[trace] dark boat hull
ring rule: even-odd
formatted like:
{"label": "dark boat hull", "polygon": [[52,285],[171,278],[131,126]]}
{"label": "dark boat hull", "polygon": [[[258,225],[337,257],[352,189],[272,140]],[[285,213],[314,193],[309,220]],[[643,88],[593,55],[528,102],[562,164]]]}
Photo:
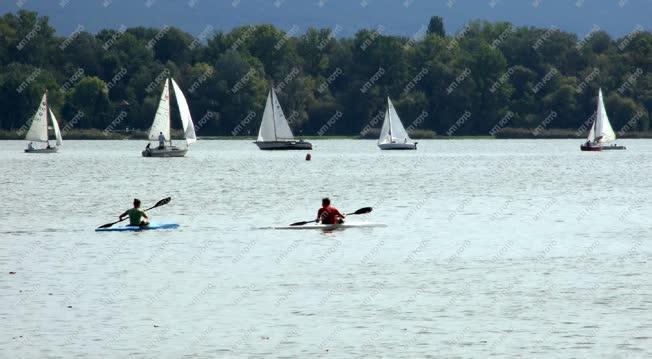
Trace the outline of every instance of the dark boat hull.
{"label": "dark boat hull", "polygon": [[602,151],[602,147],[600,146],[582,145],[581,146],[581,151]]}
{"label": "dark boat hull", "polygon": [[312,150],[312,144],[308,142],[304,141],[256,141],[255,144],[262,150]]}
{"label": "dark boat hull", "polygon": [[602,149],[603,151],[612,150],[626,150],[626,146],[612,145],[610,146],[603,146]]}
{"label": "dark boat hull", "polygon": [[179,148],[175,146],[170,147],[165,147],[164,149],[152,148],[145,150],[141,153],[143,157],[184,157],[189,149],[185,148]]}
{"label": "dark boat hull", "polygon": [[24,152],[27,153],[37,153],[41,154],[48,153],[57,153],[58,151],[58,147],[50,147],[52,148],[48,148],[36,149],[37,148],[31,149],[25,149]]}
{"label": "dark boat hull", "polygon": [[626,146],[612,145],[607,146],[603,145],[588,145],[584,144],[582,145],[581,146],[581,151],[598,151],[619,150],[626,150]]}

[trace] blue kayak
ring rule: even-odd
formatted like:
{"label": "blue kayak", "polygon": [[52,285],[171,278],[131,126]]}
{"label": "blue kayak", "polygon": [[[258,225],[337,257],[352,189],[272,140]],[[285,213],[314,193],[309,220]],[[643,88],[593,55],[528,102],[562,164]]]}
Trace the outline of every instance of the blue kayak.
{"label": "blue kayak", "polygon": [[120,227],[98,228],[94,230],[97,232],[110,232],[133,231],[156,230],[176,229],[180,226],[178,224],[166,223],[152,223],[147,226],[142,227],[138,226],[124,226]]}

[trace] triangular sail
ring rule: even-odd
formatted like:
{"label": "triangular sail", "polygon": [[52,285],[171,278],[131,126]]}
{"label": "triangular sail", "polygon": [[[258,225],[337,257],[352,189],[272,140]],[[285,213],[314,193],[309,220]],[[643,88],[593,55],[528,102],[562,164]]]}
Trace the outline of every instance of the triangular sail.
{"label": "triangular sail", "polygon": [[275,92],[273,88],[271,90],[272,98],[274,109],[274,118],[276,126],[276,140],[294,140],[294,137],[290,128],[287,120],[284,114]]}
{"label": "triangular sail", "polygon": [[180,116],[182,123],[185,138],[188,145],[192,143],[196,142],[196,136],[194,126],[187,101],[183,93],[178,85],[174,79],[171,80],[179,109]]}
{"label": "triangular sail", "polygon": [[268,141],[275,141],[294,140],[294,137],[289,126],[288,122],[278,101],[275,93],[273,89],[271,89],[268,95],[257,140],[261,142]]}
{"label": "triangular sail", "polygon": [[47,112],[47,94],[44,94],[41,101],[36,113],[32,119],[30,127],[26,135],[26,140],[31,141],[48,142]]}
{"label": "triangular sail", "polygon": [[595,140],[595,131],[597,116],[597,112],[591,126],[587,139],[590,142],[594,142]]}
{"label": "triangular sail", "polygon": [[170,139],[170,99],[169,82],[166,78],[165,84],[156,113],[154,119],[153,123],[150,129],[148,137],[150,141],[158,141],[159,135],[162,132],[168,142]]}
{"label": "triangular sail", "polygon": [[587,140],[590,142],[594,142],[595,140],[595,121],[592,125],[588,135]]}
{"label": "triangular sail", "polygon": [[378,142],[379,144],[392,142],[391,141],[391,137],[389,132],[390,130],[390,123],[389,110],[386,110],[385,115]]}
{"label": "triangular sail", "polygon": [[54,114],[51,109],[49,109],[50,117],[52,121],[53,127],[55,133],[56,143],[57,146],[62,146],[62,137],[58,123],[56,118]]}
{"label": "triangular sail", "polygon": [[611,126],[606,110],[603,99],[602,92],[600,88],[598,99],[598,106],[596,115],[594,135],[595,139],[600,143],[605,143],[614,141],[616,138],[615,134]]}
{"label": "triangular sail", "polygon": [[272,106],[271,90],[266,100],[266,104],[262,118],[257,141],[275,141],[276,139],[274,124],[274,118]]}
{"label": "triangular sail", "polygon": [[397,140],[404,141],[410,139],[396,111],[392,102],[388,98],[389,106],[389,112],[391,120],[390,122],[391,126],[391,134],[392,138]]}

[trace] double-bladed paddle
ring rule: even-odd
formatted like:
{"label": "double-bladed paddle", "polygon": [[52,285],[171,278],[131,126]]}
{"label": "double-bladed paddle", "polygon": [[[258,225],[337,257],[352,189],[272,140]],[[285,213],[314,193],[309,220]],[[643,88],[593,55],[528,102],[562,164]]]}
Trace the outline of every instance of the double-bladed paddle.
{"label": "double-bladed paddle", "polygon": [[[171,197],[167,197],[159,201],[153,206],[145,210],[147,211],[164,205],[170,202],[171,201]],[[97,228],[99,229],[104,228],[108,228],[127,219],[128,217],[124,218],[115,222],[105,224]]]}
{"label": "double-bladed paddle", "polygon": [[[346,214],[347,216],[352,215],[357,215],[370,213],[373,210],[372,207],[363,207],[365,208],[361,208],[356,211],[355,212]],[[311,223],[317,222],[319,220],[309,220],[311,221],[307,221],[297,222],[289,225],[292,226],[300,226]]]}

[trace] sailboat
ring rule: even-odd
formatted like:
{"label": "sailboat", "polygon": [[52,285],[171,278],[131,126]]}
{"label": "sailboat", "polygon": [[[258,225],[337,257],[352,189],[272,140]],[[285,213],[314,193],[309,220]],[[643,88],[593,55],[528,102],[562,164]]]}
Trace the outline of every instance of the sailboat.
{"label": "sailboat", "polygon": [[[147,157],[182,157],[186,155],[190,144],[194,143],[197,140],[194,126],[187,101],[182,91],[174,79],[170,78],[165,81],[163,90],[153,123],[149,131],[148,139],[159,143],[156,147],[151,147],[151,143],[148,143],[146,149],[142,151],[142,156]],[[179,113],[183,128],[186,146],[183,148],[172,145],[171,132],[170,89],[170,82],[177,101]],[[162,145],[158,142],[161,135],[170,143],[166,145],[164,140]]]}
{"label": "sailboat", "polygon": [[295,140],[286,118],[281,107],[276,94],[272,87],[267,98],[266,105],[264,110],[257,140],[254,143],[262,150],[308,150],[312,149],[312,144],[306,141],[300,140]]}
{"label": "sailboat", "polygon": [[615,141],[616,137],[609,121],[603,99],[602,89],[599,89],[596,117],[593,123],[586,142],[581,145],[581,151],[591,151],[614,150],[625,150],[626,146],[619,146],[614,144],[610,145],[605,145],[611,142]]}
{"label": "sailboat", "polygon": [[387,99],[388,105],[377,146],[382,150],[417,150],[417,142],[412,142],[399,117],[389,97]]}
{"label": "sailboat", "polygon": [[[33,118],[29,129],[26,135],[26,140],[29,141],[28,146],[25,150],[26,153],[56,153],[61,145],[62,147],[62,138],[58,123],[54,114],[48,105],[47,96],[47,92],[45,92],[43,96],[37,111]],[[55,135],[56,143],[54,147],[50,146],[48,135],[48,115],[49,115]],[[42,148],[35,148],[33,145],[34,142],[41,142],[46,144],[46,147]]]}

